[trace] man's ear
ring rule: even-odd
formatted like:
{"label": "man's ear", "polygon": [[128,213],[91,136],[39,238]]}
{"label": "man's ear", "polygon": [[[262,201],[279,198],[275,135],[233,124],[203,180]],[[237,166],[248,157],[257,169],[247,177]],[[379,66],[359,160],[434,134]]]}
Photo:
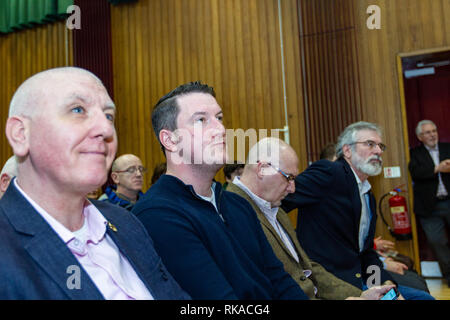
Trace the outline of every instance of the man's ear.
{"label": "man's ear", "polygon": [[262,179],[265,175],[264,171],[266,167],[266,164],[264,162],[258,161],[255,167],[257,177],[260,179]]}
{"label": "man's ear", "polygon": [[11,179],[8,174],[4,173],[0,176],[0,192],[4,193],[7,189],[11,180]]}
{"label": "man's ear", "polygon": [[111,178],[116,185],[118,185],[119,181],[118,173],[114,172],[111,173]]}
{"label": "man's ear", "polygon": [[178,148],[178,144],[180,141],[180,137],[176,133],[166,129],[162,129],[159,134],[159,138],[164,148],[170,152],[177,152]]}
{"label": "man's ear", "polygon": [[347,144],[343,146],[342,149],[344,157],[344,158],[349,159],[351,158],[352,153],[351,146]]}
{"label": "man's ear", "polygon": [[18,116],[14,116],[7,119],[6,126],[6,135],[9,142],[14,152],[17,157],[24,157],[28,155],[29,149],[29,127],[30,123],[29,119],[22,117]]}
{"label": "man's ear", "polygon": [[420,135],[417,135],[418,140],[422,142],[423,142],[423,138],[422,134],[418,134]]}

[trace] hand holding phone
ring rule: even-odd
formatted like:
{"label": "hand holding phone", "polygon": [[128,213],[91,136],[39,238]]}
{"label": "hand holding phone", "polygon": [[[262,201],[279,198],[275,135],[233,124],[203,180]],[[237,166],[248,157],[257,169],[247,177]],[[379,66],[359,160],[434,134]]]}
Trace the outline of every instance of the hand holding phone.
{"label": "hand holding phone", "polygon": [[397,300],[400,294],[399,293],[396,287],[394,287],[388,291],[385,295],[380,298],[380,300]]}

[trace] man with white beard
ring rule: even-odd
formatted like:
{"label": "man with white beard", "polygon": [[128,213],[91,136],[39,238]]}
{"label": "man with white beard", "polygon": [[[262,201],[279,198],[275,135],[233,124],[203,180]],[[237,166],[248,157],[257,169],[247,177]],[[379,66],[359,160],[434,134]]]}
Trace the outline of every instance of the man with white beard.
{"label": "man with white beard", "polygon": [[[363,290],[374,285],[395,283],[391,276],[386,272],[373,247],[374,236],[376,225],[376,201],[372,193],[368,177],[380,174],[382,169],[382,155],[386,148],[382,141],[380,127],[376,124],[365,122],[358,122],[347,126],[339,137],[336,146],[337,161],[322,160],[315,162],[295,178],[295,193],[288,195],[282,203],[282,208],[287,212],[299,208],[296,233],[300,243],[310,258],[320,264],[336,276]],[[433,299],[428,293],[407,287],[397,286],[404,299]]]}

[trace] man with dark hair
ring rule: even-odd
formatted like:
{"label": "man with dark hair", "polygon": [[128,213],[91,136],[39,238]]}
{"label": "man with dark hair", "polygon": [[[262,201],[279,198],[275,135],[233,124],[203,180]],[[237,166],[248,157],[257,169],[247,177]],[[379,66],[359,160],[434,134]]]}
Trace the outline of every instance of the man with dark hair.
{"label": "man with dark hair", "polygon": [[308,299],[305,294],[284,269],[282,264],[276,257],[265,237],[254,211],[248,202],[237,195],[222,190],[221,185],[213,180],[226,161],[225,129],[222,122],[222,110],[216,101],[213,89],[198,82],[193,82],[180,86],[161,99],[155,107],[152,114],[152,123],[157,137],[163,148],[167,161],[167,171],[147,192],[132,210],[143,223],[154,241],[156,248],[170,272],[185,290],[195,299]]}
{"label": "man with dark hair", "polygon": [[336,144],[331,143],[329,144],[327,144],[322,150],[320,154],[320,159],[326,159],[331,161],[335,161],[336,160],[335,145]]}
{"label": "man with dark hair", "polygon": [[436,124],[429,120],[421,120],[416,127],[416,134],[422,145],[410,150],[411,160],[410,158],[409,169],[413,181],[414,201],[414,211],[420,222],[429,243],[438,260],[443,275],[450,288],[450,250],[446,227],[450,226],[450,143],[445,143],[439,142],[439,137]]}
{"label": "man with dark hair", "polygon": [[156,105],[152,113],[152,125],[156,136],[161,145],[164,155],[167,155],[164,151],[164,146],[160,139],[159,134],[163,128],[174,132],[177,128],[177,118],[180,111],[177,101],[177,97],[189,93],[194,92],[208,94],[215,98],[215,93],[213,88],[196,81],[181,85],[161,98]]}
{"label": "man with dark hair", "polygon": [[[295,208],[299,209],[297,228],[297,237],[310,258],[319,263],[329,271],[343,280],[363,289],[369,287],[373,284],[391,284],[395,282],[384,268],[373,247],[376,222],[376,203],[368,178],[380,174],[382,170],[382,155],[386,148],[382,140],[381,130],[378,125],[366,122],[358,122],[347,126],[339,137],[336,147],[337,160],[333,162],[326,160],[320,160],[312,164],[295,179],[295,193],[288,195],[283,202],[283,207],[287,213]],[[430,295],[422,291],[402,286],[398,286],[400,293],[407,299],[433,299]]]}
{"label": "man with dark hair", "polygon": [[164,161],[164,163],[161,163],[155,166],[151,180],[151,185],[155,184],[158,179],[164,174],[165,174],[167,169],[167,165]]}
{"label": "man with dark hair", "polygon": [[242,173],[245,165],[241,163],[236,162],[232,164],[227,164],[223,167],[223,171],[225,176],[226,181],[223,186],[223,189],[226,190],[227,186],[233,181],[236,176],[240,176]]}

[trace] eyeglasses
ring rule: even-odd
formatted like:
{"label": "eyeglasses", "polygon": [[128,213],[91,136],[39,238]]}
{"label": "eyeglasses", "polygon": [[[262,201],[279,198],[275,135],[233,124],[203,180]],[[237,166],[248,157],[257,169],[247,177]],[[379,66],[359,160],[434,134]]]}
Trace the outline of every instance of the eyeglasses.
{"label": "eyeglasses", "polygon": [[377,145],[383,152],[387,149],[387,146],[385,144],[381,143],[377,143],[371,140],[366,140],[368,141],[356,142],[350,143],[349,145],[359,144],[363,144],[370,148],[370,149],[374,149]]}
{"label": "eyeglasses", "polygon": [[435,134],[437,133],[437,129],[432,129],[434,130],[430,130],[422,132],[421,131],[421,135],[428,135]]}
{"label": "eyeglasses", "polygon": [[147,169],[146,168],[142,166],[138,166],[138,167],[133,166],[126,169],[127,170],[116,171],[114,172],[121,173],[125,173],[132,174],[136,173],[136,172],[138,169],[141,174],[145,174],[147,171]]}
{"label": "eyeglasses", "polygon": [[271,163],[268,163],[271,167],[275,169],[275,170],[286,178],[287,182],[290,182],[295,180],[295,176],[292,174],[288,174],[284,172],[284,171],[277,167],[272,165]]}

